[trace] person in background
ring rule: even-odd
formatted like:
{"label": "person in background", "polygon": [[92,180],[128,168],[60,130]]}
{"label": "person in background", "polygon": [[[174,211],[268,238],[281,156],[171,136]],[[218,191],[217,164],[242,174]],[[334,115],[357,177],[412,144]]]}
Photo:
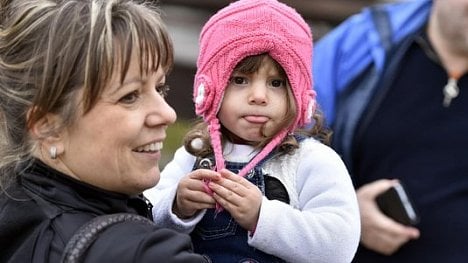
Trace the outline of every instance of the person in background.
{"label": "person in background", "polygon": [[[373,6],[348,19],[315,44],[313,69],[318,102],[334,132],[332,146],[343,158],[349,170],[356,188],[360,208],[362,227],[361,243],[354,262],[464,262],[468,257],[466,238],[468,234],[468,175],[468,161],[465,157],[468,147],[468,32],[468,0],[418,0]],[[420,217],[418,225],[403,225],[382,213],[376,203],[376,197],[399,181],[404,185]]]}
{"label": "person in background", "polygon": [[[239,0],[220,10],[204,25],[200,37],[200,48],[194,85],[194,98],[196,113],[204,119],[186,134],[184,147],[178,149],[173,159],[163,170],[160,184],[144,193],[158,209],[153,209],[154,220],[158,225],[191,234],[195,252],[206,255],[214,262],[350,262],[358,246],[360,229],[357,201],[349,174],[339,156],[321,141],[327,138],[329,132],[322,125],[321,114],[316,111],[311,72],[312,38],[310,28],[299,14],[292,8],[275,0]],[[308,131],[301,129],[313,119],[314,127]]]}
{"label": "person in background", "polygon": [[160,174],[158,163],[167,126],[175,121],[176,113],[165,101],[164,96],[167,90],[165,78],[173,63],[173,47],[156,6],[145,5],[125,0],[69,0],[65,1],[37,0],[14,0],[2,2],[0,28],[0,112],[1,116],[0,185],[0,262],[62,262],[64,248],[77,229],[98,216],[120,213],[137,215],[146,220],[121,222],[101,233],[85,253],[84,262],[154,262],[156,258],[163,258],[165,262],[207,262],[206,258],[193,253],[190,236],[154,226],[150,218],[149,206],[141,193],[158,182]]}

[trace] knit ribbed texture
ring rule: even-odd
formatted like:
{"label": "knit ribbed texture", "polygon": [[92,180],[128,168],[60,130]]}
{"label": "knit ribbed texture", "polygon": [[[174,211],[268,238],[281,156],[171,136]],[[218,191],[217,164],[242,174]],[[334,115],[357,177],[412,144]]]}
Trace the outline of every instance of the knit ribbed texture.
{"label": "knit ribbed texture", "polygon": [[221,144],[220,125],[217,114],[232,71],[241,60],[248,56],[267,53],[283,67],[287,75],[296,102],[297,114],[292,125],[283,129],[238,173],[243,176],[271,152],[284,138],[288,133],[299,127],[309,123],[315,108],[315,93],[312,88],[312,35],[309,26],[299,14],[292,8],[275,0],[241,0],[233,3],[217,12],[203,27],[199,40],[200,48],[194,85],[194,97],[196,114],[203,117],[208,124],[218,172],[225,167]]}

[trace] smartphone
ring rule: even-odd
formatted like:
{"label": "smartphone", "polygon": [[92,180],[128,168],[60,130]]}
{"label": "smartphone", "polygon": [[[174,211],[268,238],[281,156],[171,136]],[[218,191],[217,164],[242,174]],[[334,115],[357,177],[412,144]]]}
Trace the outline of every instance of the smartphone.
{"label": "smartphone", "polygon": [[377,196],[376,201],[378,206],[382,212],[399,223],[407,225],[415,225],[420,222],[419,216],[416,211],[412,202],[406,191],[401,183],[398,183],[389,188],[388,190]]}

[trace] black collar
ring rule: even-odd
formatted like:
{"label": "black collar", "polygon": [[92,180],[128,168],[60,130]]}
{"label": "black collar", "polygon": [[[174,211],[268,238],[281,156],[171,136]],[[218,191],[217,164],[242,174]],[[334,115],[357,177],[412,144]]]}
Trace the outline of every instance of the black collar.
{"label": "black collar", "polygon": [[125,212],[133,213],[137,213],[144,216],[148,216],[148,206],[146,201],[142,195],[132,197],[127,195],[104,190],[77,180],[58,171],[48,166],[36,158],[31,164],[19,171],[19,178],[22,185],[29,191],[48,202],[60,207],[65,210],[77,210],[86,211],[97,214],[105,214]]}

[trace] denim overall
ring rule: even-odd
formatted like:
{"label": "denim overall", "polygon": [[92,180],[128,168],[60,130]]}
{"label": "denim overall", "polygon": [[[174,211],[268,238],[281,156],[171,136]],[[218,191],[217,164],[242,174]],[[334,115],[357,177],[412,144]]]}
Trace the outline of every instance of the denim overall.
{"label": "denim overall", "polygon": [[[269,254],[267,254],[248,245],[247,240],[248,236],[248,232],[235,222],[235,221],[226,210],[216,213],[214,209],[208,209],[203,219],[199,222],[194,230],[191,234],[195,252],[206,255],[214,262],[229,263],[239,263],[262,262],[274,263],[279,262],[286,262],[281,259]],[[265,196],[265,174],[260,163],[244,177],[257,186]],[[238,173],[247,163],[226,162],[226,168],[234,173]]]}

